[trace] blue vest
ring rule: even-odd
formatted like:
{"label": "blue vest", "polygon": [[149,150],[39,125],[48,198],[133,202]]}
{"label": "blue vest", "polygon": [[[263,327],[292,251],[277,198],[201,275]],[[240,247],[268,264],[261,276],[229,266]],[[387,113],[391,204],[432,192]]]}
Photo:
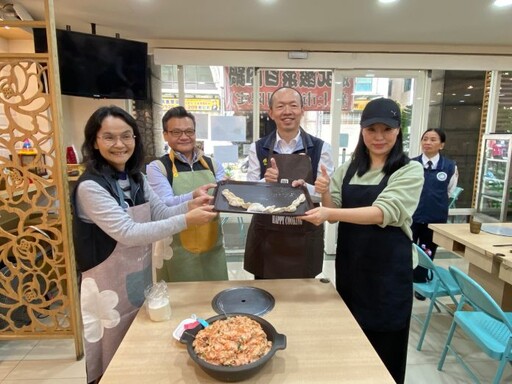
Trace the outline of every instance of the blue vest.
{"label": "blue vest", "polygon": [[[311,159],[313,174],[313,181],[315,181],[322,151],[324,141],[312,135],[306,133],[304,136],[304,145],[307,149],[307,154]],[[276,131],[273,132],[257,141],[256,142],[256,152],[260,165],[260,178],[263,178],[267,167],[266,163],[269,153],[275,148],[270,148],[273,142],[275,143],[276,135]],[[305,153],[304,149],[294,152],[294,154]]]}
{"label": "blue vest", "polygon": [[[440,156],[436,169],[424,169],[424,183],[418,206],[413,216],[413,223],[446,223],[448,216],[448,207],[449,203],[448,188],[449,183],[455,171],[455,162],[443,156]],[[412,159],[422,163],[421,155]]]}

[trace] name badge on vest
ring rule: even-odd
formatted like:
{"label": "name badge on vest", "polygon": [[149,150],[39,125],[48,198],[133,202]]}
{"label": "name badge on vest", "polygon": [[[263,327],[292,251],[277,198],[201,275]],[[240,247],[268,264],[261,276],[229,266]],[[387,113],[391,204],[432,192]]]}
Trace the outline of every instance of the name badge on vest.
{"label": "name badge on vest", "polygon": [[444,172],[439,172],[437,175],[437,179],[440,181],[445,181],[447,178],[447,174]]}

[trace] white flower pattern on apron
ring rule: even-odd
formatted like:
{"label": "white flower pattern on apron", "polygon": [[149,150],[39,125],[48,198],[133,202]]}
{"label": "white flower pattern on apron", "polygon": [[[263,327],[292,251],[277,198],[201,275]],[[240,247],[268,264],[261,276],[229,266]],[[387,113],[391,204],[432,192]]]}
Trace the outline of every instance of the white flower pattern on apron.
{"label": "white flower pattern on apron", "polygon": [[105,290],[100,292],[95,280],[91,278],[87,278],[82,281],[81,302],[82,315],[84,326],[84,336],[87,341],[92,343],[100,340],[103,336],[104,328],[113,328],[119,324],[120,320],[120,315],[118,311],[114,309],[119,302],[119,298],[115,291],[111,290]]}

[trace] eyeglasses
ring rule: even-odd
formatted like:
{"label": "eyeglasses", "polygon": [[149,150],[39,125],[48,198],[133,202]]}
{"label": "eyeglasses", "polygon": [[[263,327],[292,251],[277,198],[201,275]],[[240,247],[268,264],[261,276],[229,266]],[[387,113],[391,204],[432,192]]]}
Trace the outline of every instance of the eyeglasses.
{"label": "eyeglasses", "polygon": [[170,134],[173,137],[179,138],[180,137],[184,134],[188,137],[191,137],[195,135],[195,130],[193,129],[188,129],[184,130],[174,129],[176,130],[166,131],[166,132]]}
{"label": "eyeglasses", "polygon": [[108,134],[105,134],[97,137],[104,141],[105,145],[112,146],[120,139],[123,144],[128,145],[132,144],[135,140],[136,136],[130,133],[123,133],[122,135],[116,136]]}

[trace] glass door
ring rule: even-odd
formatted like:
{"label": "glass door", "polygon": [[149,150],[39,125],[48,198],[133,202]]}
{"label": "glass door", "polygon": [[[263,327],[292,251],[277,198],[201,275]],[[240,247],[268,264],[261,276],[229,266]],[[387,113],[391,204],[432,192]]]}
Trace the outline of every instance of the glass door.
{"label": "glass door", "polygon": [[404,136],[404,148],[411,157],[419,154],[419,139],[421,132],[425,129],[428,115],[428,97],[430,84],[427,71],[381,71],[373,70],[347,71],[335,70],[334,75],[333,101],[332,108],[333,114],[331,143],[333,147],[333,154],[339,166],[351,155],[358,141],[360,128],[359,124],[362,111],[368,102],[375,98],[384,97],[394,99],[402,108],[402,128]]}
{"label": "glass door", "polygon": [[[335,70],[333,76],[333,91],[331,111],[332,120],[330,141],[335,165],[339,166],[349,159],[359,139],[361,113],[368,102],[375,98],[384,97],[393,99],[401,106],[402,114],[402,126],[404,141],[404,150],[412,157],[420,154],[420,136],[427,126],[430,83],[427,71],[389,71],[367,70],[349,71]],[[326,229],[325,251],[327,255],[336,253],[337,224],[329,224]]]}

